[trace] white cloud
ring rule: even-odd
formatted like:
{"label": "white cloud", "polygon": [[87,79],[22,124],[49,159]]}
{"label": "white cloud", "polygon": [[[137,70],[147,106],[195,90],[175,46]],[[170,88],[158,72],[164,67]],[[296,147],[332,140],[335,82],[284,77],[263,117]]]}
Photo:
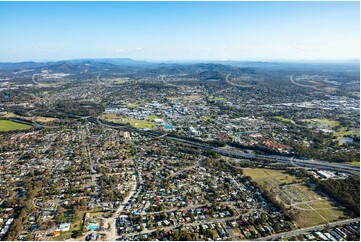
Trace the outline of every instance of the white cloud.
{"label": "white cloud", "polygon": [[126,49],[118,48],[120,49],[115,49],[114,52],[119,53],[128,53],[140,51],[145,50],[141,47],[137,47],[137,48],[130,49]]}

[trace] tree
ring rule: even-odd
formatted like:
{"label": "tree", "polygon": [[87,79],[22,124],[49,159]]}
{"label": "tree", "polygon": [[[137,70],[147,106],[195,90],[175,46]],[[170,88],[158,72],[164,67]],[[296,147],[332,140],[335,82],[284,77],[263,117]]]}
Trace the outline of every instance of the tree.
{"label": "tree", "polygon": [[72,238],[76,238],[82,236],[83,232],[82,234],[82,231],[78,230],[76,230],[72,232],[71,236]]}

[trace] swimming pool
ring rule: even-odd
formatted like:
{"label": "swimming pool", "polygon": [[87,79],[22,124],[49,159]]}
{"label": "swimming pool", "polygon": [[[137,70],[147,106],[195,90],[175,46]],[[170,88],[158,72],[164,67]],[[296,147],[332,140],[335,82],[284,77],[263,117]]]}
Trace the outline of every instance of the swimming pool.
{"label": "swimming pool", "polygon": [[100,226],[97,224],[89,224],[88,226],[88,230],[94,230],[98,228]]}

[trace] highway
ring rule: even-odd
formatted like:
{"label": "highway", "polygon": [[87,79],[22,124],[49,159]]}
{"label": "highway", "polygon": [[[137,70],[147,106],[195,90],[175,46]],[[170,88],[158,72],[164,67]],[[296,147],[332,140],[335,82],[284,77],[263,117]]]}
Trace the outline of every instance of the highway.
{"label": "highway", "polygon": [[360,218],[354,218],[356,219],[351,219],[334,222],[320,225],[310,227],[296,230],[282,233],[272,235],[264,237],[258,238],[257,241],[263,241],[275,239],[282,237],[287,237],[296,236],[304,233],[309,232],[316,230],[321,230],[325,228],[326,227],[333,227],[339,225],[349,224],[355,222],[359,222],[360,220]]}
{"label": "highway", "polygon": [[[310,159],[301,159],[292,157],[277,155],[270,155],[250,154],[240,150],[235,151],[213,146],[208,144],[199,142],[191,141],[187,139],[180,137],[175,137],[169,134],[163,138],[183,143],[200,148],[201,149],[215,152],[222,155],[236,158],[257,159],[265,159],[276,162],[291,166],[295,165],[300,167],[309,168],[324,169],[347,173],[349,174],[360,175],[360,168],[349,164],[341,163],[330,162],[318,160]],[[158,137],[163,134],[155,132],[142,130],[119,124],[112,123],[104,121],[105,120],[96,119],[96,122],[104,126],[112,128],[121,128],[151,136]]]}
{"label": "highway", "polygon": [[229,75],[228,73],[225,79],[225,81],[229,84],[233,86],[244,88],[247,88],[252,87],[254,86],[248,85],[242,85],[233,83],[230,81],[229,80],[230,73]]}
{"label": "highway", "polygon": [[329,170],[351,174],[360,176],[360,167],[349,164],[324,161],[312,159],[303,159],[286,156],[278,155],[270,155],[250,154],[238,148],[238,150],[236,151],[210,145],[210,144],[199,141],[194,141],[190,139],[183,137],[176,137],[171,134],[164,136],[164,133],[145,130],[134,128],[130,126],[121,124],[114,123],[103,120],[90,116],[82,116],[60,112],[64,115],[65,114],[71,118],[82,119],[86,119],[90,122],[101,125],[106,127],[125,130],[140,133],[143,135],[148,136],[166,139],[196,147],[197,147],[203,150],[216,152],[221,155],[235,158],[252,159],[264,159],[287,165],[291,167],[297,166],[307,168],[322,169]]}
{"label": "highway", "polygon": [[307,85],[298,83],[295,81],[294,81],[293,77],[296,75],[294,74],[290,76],[290,80],[293,84],[303,87],[308,88],[312,88],[316,90],[320,90],[314,85]]}

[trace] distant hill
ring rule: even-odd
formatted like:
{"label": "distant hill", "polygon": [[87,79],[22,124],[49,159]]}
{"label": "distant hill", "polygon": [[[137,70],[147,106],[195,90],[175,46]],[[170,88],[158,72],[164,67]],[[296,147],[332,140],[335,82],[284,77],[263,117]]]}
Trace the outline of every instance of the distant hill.
{"label": "distant hill", "polygon": [[97,59],[78,59],[48,62],[29,62],[7,63],[0,63],[0,71],[9,75],[25,73],[26,75],[30,75],[41,72],[43,70],[47,70],[51,73],[88,74],[100,73],[107,74],[125,73],[141,76],[177,75],[186,74],[190,77],[198,78],[201,80],[223,80],[226,74],[237,75],[242,75],[246,74],[262,76],[267,79],[277,79],[280,77],[285,77],[299,71],[303,71],[307,70],[309,74],[328,73],[331,71],[342,71],[349,76],[352,80],[359,77],[359,67],[358,62],[310,62],[303,61],[298,62],[294,61],[286,62],[276,61],[272,62],[254,61],[220,61],[198,62],[182,62],[178,63],[172,62],[166,62],[160,63],[134,60],[129,58],[101,58]]}
{"label": "distant hill", "polygon": [[243,68],[226,65],[217,64],[213,63],[185,64],[172,64],[162,63],[155,67],[143,69],[142,72],[143,74],[154,75],[174,75],[187,74],[190,76],[196,77],[202,80],[217,79],[224,79],[226,74],[230,73],[235,75],[240,74],[254,74],[255,70],[251,68]]}

